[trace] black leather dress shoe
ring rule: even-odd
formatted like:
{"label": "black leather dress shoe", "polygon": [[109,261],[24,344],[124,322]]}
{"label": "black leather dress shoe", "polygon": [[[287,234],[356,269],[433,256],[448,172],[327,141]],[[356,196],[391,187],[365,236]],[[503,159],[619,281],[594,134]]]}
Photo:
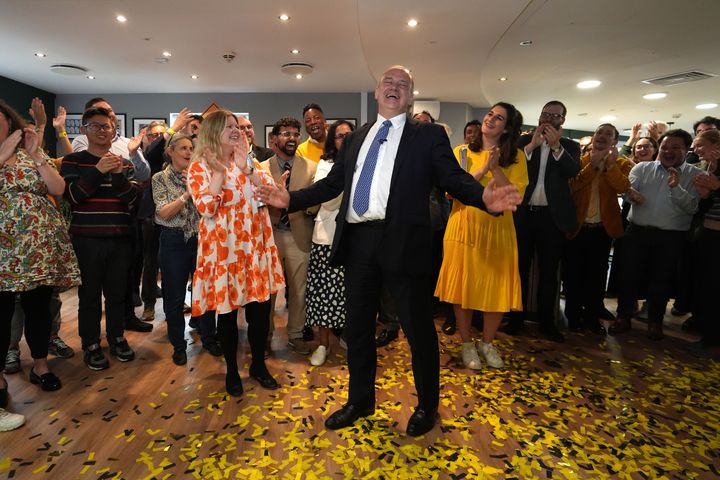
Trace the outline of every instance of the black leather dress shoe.
{"label": "black leather dress shoe", "polygon": [[144,322],[133,315],[133,316],[126,318],[124,324],[124,329],[126,330],[146,333],[153,330],[153,324]]}
{"label": "black leather dress shoe", "polygon": [[434,426],[437,415],[437,410],[426,410],[418,407],[410,418],[407,426],[406,433],[411,436],[416,437],[424,434],[431,430]]}
{"label": "black leather dress shoe", "polygon": [[557,343],[561,343],[565,341],[563,334],[559,332],[556,328],[540,328],[540,332],[542,336],[549,340]]}
{"label": "black leather dress shoe", "polygon": [[398,338],[398,330],[393,330],[383,329],[377,337],[376,340],[376,347],[382,347],[387,345],[393,341]]}
{"label": "black leather dress shoe", "polygon": [[592,333],[597,335],[606,336],[607,332],[603,324],[602,324],[598,321],[592,322],[594,321],[590,321],[585,324],[588,331]]}
{"label": "black leather dress shoe", "polygon": [[186,364],[187,362],[187,355],[186,350],[182,349],[177,349],[179,350],[174,350],[172,356],[172,360],[175,365],[181,366]]}
{"label": "black leather dress shoe", "polygon": [[374,406],[364,406],[352,404],[347,404],[339,410],[333,413],[325,422],[325,427],[330,430],[335,430],[351,426],[354,422],[360,418],[369,416],[373,414],[375,409]]}
{"label": "black leather dress shoe", "polygon": [[5,408],[7,407],[8,399],[8,392],[7,387],[0,389],[0,408]]}
{"label": "black leather dress shoe", "polygon": [[279,388],[280,385],[278,383],[267,371],[263,372],[258,372],[251,369],[250,372],[250,377],[258,381],[261,386],[266,389],[273,390]]}
{"label": "black leather dress shoe", "polygon": [[203,348],[211,354],[212,356],[219,357],[223,355],[222,349],[218,342],[216,341],[212,341],[205,344],[204,343]]}
{"label": "black leather dress shoe", "polygon": [[29,377],[30,382],[34,384],[39,384],[44,391],[52,391],[59,390],[62,386],[60,379],[55,375],[51,371],[41,375],[37,375],[32,368]]}
{"label": "black leather dress shoe", "polygon": [[226,381],[225,379],[226,386],[226,390],[229,395],[236,397],[241,396],[243,392],[243,387],[241,379],[237,376],[229,377],[226,374]]}
{"label": "black leather dress shoe", "polygon": [[442,332],[447,335],[450,336],[455,334],[456,330],[456,319],[454,318],[446,318],[441,328]]}

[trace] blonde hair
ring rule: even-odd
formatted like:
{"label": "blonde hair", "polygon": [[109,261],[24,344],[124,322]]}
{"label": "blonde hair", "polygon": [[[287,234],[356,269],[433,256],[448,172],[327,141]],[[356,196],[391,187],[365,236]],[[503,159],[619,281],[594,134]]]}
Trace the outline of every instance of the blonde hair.
{"label": "blonde hair", "polygon": [[222,159],[222,148],[220,142],[220,137],[227,123],[227,118],[230,117],[237,119],[233,113],[227,110],[218,110],[209,114],[202,122],[193,155],[192,162],[202,160],[202,154],[207,150],[215,154],[218,160]]}
{"label": "blonde hair", "polygon": [[703,140],[707,141],[712,144],[716,145],[720,144],[720,130],[714,129],[709,130],[705,130],[697,135],[694,140]]}

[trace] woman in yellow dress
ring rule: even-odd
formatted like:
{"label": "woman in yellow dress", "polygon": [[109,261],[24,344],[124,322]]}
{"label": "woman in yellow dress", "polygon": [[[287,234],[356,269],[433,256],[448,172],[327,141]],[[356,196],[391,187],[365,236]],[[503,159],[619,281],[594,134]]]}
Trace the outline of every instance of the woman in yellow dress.
{"label": "woman in yellow dress", "polygon": [[[495,216],[455,200],[445,233],[443,261],[435,293],[439,299],[453,304],[458,327],[462,340],[462,358],[466,368],[481,369],[480,352],[491,367],[500,368],[505,364],[492,343],[504,313],[522,309],[521,285],[518,270],[517,244],[512,215],[508,213]],[[485,186],[494,178],[497,186],[515,185],[522,196],[528,183],[527,165],[524,153],[515,146],[520,135],[522,115],[513,105],[501,102],[494,105],[483,119],[480,137],[469,145],[456,148],[456,156],[463,167]],[[483,311],[483,341],[476,347],[470,332],[473,310]]]}

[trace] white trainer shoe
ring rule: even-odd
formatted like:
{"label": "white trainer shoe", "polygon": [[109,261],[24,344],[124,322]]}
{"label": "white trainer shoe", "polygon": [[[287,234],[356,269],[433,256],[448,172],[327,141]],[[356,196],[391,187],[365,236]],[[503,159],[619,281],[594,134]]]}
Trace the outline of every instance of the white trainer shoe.
{"label": "white trainer shoe", "polygon": [[319,345],[316,349],[311,356],[310,361],[311,365],[316,366],[320,366],[324,364],[327,358],[328,352],[329,354],[329,349],[323,345]]}
{"label": "white trainer shoe", "polygon": [[491,343],[486,343],[481,341],[478,346],[478,351],[482,354],[486,361],[489,366],[495,368],[504,368],[504,363],[497,350],[495,346]]}
{"label": "white trainer shoe", "polygon": [[25,423],[25,419],[24,415],[12,413],[0,408],[0,431],[10,431],[18,428]]}
{"label": "white trainer shoe", "polygon": [[462,358],[464,365],[468,368],[475,370],[480,370],[482,367],[481,361],[479,357],[475,346],[473,342],[462,343]]}

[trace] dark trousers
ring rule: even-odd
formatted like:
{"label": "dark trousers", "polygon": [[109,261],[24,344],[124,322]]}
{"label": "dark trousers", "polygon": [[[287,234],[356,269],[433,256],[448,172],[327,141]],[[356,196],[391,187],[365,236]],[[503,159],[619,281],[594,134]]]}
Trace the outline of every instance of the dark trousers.
{"label": "dark trousers", "polygon": [[623,263],[622,267],[623,275],[618,300],[618,317],[628,319],[632,316],[636,301],[639,297],[640,285],[644,278],[647,282],[648,322],[661,323],[663,319],[668,301],[675,285],[675,279],[682,246],[688,232],[663,230],[630,224],[625,233],[625,241],[624,258],[620,259]]}
{"label": "dark trousers", "polygon": [[[552,330],[556,328],[555,322],[556,318],[555,312],[559,287],[559,270],[565,239],[564,233],[556,226],[548,207],[534,207],[525,205],[520,207],[515,215],[515,222],[518,250],[519,271],[521,280],[524,312],[528,312],[529,299],[528,295],[530,283],[530,270],[533,259],[537,253],[537,268],[539,275],[537,290],[537,315],[541,329]],[[515,323],[523,317],[517,314],[512,316]]]}
{"label": "dark trousers", "polygon": [[703,228],[698,243],[698,251],[702,256],[702,261],[698,262],[699,278],[697,293],[694,305],[694,314],[698,317],[703,343],[709,346],[720,346],[720,316],[718,306],[718,294],[720,290],[720,256],[717,248],[720,243],[720,231]]}
{"label": "dark trousers", "polygon": [[[382,224],[361,224],[346,224],[347,257],[345,273],[347,308],[346,336],[348,345],[349,391],[348,403],[368,406],[375,404],[375,381],[377,362],[375,339],[375,319],[382,289],[387,288],[394,300],[400,322],[411,348],[413,373],[419,401],[419,407],[431,410],[437,408],[439,400],[439,354],[437,334],[432,320],[431,297],[428,293],[431,281],[431,275],[405,275],[386,270],[378,261],[384,229]],[[418,261],[428,261],[431,259],[418,259]]]}
{"label": "dark trousers", "polygon": [[157,296],[157,288],[159,244],[159,228],[151,218],[139,221],[142,227],[142,239],[143,243],[142,248],[143,261],[142,268],[142,299],[145,308],[154,308]]}
{"label": "dark trousers", "polygon": [[[19,292],[22,306],[26,314],[25,327],[25,336],[30,349],[32,358],[39,359],[47,357],[51,326],[50,302],[53,286],[41,286],[32,290]],[[0,372],[4,371],[6,357],[10,341],[11,322],[15,307],[15,292],[3,290],[0,294]]]}
{"label": "dark trousers", "polygon": [[100,324],[102,313],[101,298],[105,296],[106,331],[109,344],[113,343],[117,337],[123,337],[124,329],[123,323],[126,305],[126,298],[132,250],[130,238],[101,238],[74,236],[72,240],[80,268],[82,284],[78,288],[79,307],[78,312],[78,325],[83,349],[99,342],[101,331]]}
{"label": "dark trousers", "polygon": [[[187,343],[184,336],[185,326],[185,319],[183,310],[188,278],[194,271],[196,266],[197,236],[191,237],[186,243],[183,231],[179,229],[166,228],[158,226],[160,250],[159,257],[162,274],[163,298],[163,307],[167,324],[168,338],[175,350],[186,350]],[[198,325],[203,345],[215,339],[215,312],[207,312],[198,318]]]}
{"label": "dark trousers", "polygon": [[[248,326],[247,333],[252,357],[250,370],[260,374],[267,372],[264,358],[266,341],[269,333],[270,300],[263,302],[252,302],[244,306],[245,316]],[[217,334],[226,362],[228,376],[238,376],[237,352],[238,348],[238,339],[237,310],[217,316]]]}
{"label": "dark trousers", "polygon": [[565,313],[570,327],[579,327],[583,322],[597,322],[604,307],[603,299],[605,291],[609,254],[612,240],[607,234],[603,225],[584,226],[574,239],[568,241],[565,247],[563,264],[564,280],[563,286],[565,294]]}

